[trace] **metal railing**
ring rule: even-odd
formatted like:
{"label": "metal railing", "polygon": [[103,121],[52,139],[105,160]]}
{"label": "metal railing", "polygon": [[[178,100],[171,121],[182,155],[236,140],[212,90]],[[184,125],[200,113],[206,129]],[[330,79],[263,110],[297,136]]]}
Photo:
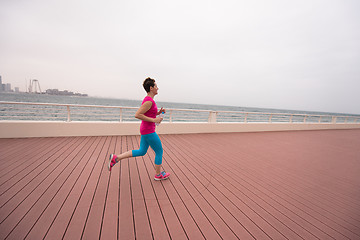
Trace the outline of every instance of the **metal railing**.
{"label": "metal railing", "polygon": [[[74,121],[98,121],[127,122],[140,121],[134,118],[137,107],[108,106],[88,105],[65,104],[43,103],[13,102],[4,102],[0,101],[0,120],[33,121],[63,121],[67,122]],[[360,124],[360,116],[332,115],[319,115],[303,114],[281,113],[248,112],[230,111],[217,111],[207,110],[185,109],[168,109],[164,119],[165,122],[205,122],[210,123],[233,122],[251,123],[254,122],[258,123],[262,122],[269,123],[355,123]]]}

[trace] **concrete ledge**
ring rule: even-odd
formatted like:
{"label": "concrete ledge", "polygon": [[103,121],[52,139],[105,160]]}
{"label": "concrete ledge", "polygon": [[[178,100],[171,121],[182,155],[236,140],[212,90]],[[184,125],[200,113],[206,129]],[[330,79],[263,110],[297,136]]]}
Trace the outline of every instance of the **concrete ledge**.
{"label": "concrete ledge", "polygon": [[[62,122],[40,121],[0,121],[0,138],[18,138],[41,137],[54,137],[77,136],[102,136],[125,135],[139,135],[140,122]],[[340,129],[360,129],[360,124],[348,124],[340,123],[336,124],[326,123],[171,123],[163,122],[157,129],[157,134],[180,134],[203,133],[238,132],[253,132],[276,131],[311,130]]]}
{"label": "concrete ledge", "polygon": [[159,126],[157,130],[158,134],[172,134],[195,133],[210,133],[233,132],[255,132],[278,131],[284,131],[307,130],[314,130],[337,129],[360,129],[360,124],[342,124],[320,123],[254,123],[171,123],[166,123]]}
{"label": "concrete ledge", "polygon": [[101,136],[124,135],[135,135],[139,134],[140,123],[134,122],[135,123],[95,122],[62,122],[40,121],[4,121],[0,123],[0,138],[12,138],[45,137],[54,137],[77,136]]}

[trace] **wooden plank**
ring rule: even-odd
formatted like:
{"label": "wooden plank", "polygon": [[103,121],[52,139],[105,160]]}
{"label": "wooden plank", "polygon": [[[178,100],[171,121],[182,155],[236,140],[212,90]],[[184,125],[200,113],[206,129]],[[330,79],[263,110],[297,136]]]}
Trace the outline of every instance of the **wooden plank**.
{"label": "wooden plank", "polygon": [[[334,182],[334,174],[326,174],[324,171],[327,165],[331,165],[331,161],[335,161],[333,164],[336,164],[336,159],[332,156],[336,156],[339,154],[337,152],[333,152],[333,147],[328,150],[323,149],[325,146],[318,145],[316,142],[312,144],[308,144],[307,141],[301,141],[304,143],[300,143],[303,147],[304,153],[299,152],[299,150],[293,154],[294,161],[293,159],[292,163],[296,164],[300,161],[303,165],[306,164],[312,167],[311,168],[303,169],[304,168],[297,169],[297,172],[293,176],[307,184],[312,189],[317,186],[318,190],[318,194],[329,196],[334,200],[337,199],[341,204],[344,200],[348,202],[345,204],[352,204],[355,208],[359,207],[356,201],[355,202],[353,196],[349,196],[346,200],[346,190],[352,184],[344,183],[340,186],[338,185],[342,182],[337,179]],[[326,158],[326,165],[322,168],[323,163],[322,160]],[[331,185],[331,189],[336,191],[330,191],[326,187]],[[288,154],[292,154],[292,150],[287,149]],[[341,168],[331,167],[339,170],[337,172],[341,172]],[[288,161],[286,161],[281,164],[286,165]],[[346,158],[346,152],[342,154]],[[314,157],[316,157],[317,161],[313,161]],[[321,165],[318,168],[317,165]],[[332,183],[329,185],[330,181]],[[312,160],[311,162],[308,160]]]}
{"label": "wooden plank", "polygon": [[[16,177],[21,179],[20,175],[22,176],[24,175],[33,169],[35,169],[39,163],[39,161],[28,161],[29,159],[33,160],[34,159],[41,158],[43,155],[51,153],[52,149],[56,149],[56,144],[53,143],[59,143],[59,139],[54,138],[46,142],[41,142],[37,143],[35,147],[31,146],[32,147],[24,150],[26,154],[22,154],[20,158],[16,157],[19,153],[19,151],[15,152],[7,159],[7,163],[4,165],[4,169],[1,177],[0,178],[1,183],[6,183],[10,179]],[[23,173],[25,170],[25,174]],[[65,139],[62,140],[65,141]]]}
{"label": "wooden plank", "polygon": [[[327,222],[325,221],[327,220],[321,219],[321,224],[325,224],[325,226],[324,226],[326,229],[327,225],[325,223]],[[331,228],[330,230],[328,229],[324,232],[330,232],[331,234]],[[270,193],[270,194],[277,190],[279,188],[274,188],[274,191]],[[332,234],[336,236],[337,233],[335,232]],[[314,217],[314,214],[313,214],[309,217]],[[336,228],[336,226],[332,225],[332,227]],[[328,222],[326,223],[328,224],[330,223]],[[280,195],[275,196],[277,197]],[[309,212],[308,215],[310,215],[309,213],[311,212]],[[303,209],[304,208],[300,209],[303,210]],[[316,219],[318,219],[317,217]]]}
{"label": "wooden plank", "polygon": [[[2,153],[6,153],[8,151],[12,151],[18,149],[19,144],[25,145],[35,141],[40,141],[41,138],[34,138],[30,139],[16,138],[5,139],[1,138],[0,141],[0,150]],[[1,160],[1,156],[0,158]]]}
{"label": "wooden plank", "polygon": [[[49,139],[43,138],[35,138],[31,139],[22,139],[18,141],[16,146],[15,144],[11,150],[10,148],[6,155],[2,155],[2,157],[5,157],[3,165],[4,164],[10,164],[13,166],[14,162],[12,161],[9,162],[9,157],[11,158],[20,153],[18,152],[24,151],[24,153],[29,154],[33,153],[33,151],[44,147],[44,144],[47,144],[53,141],[59,142],[60,138],[53,138]],[[21,163],[26,162],[27,158],[25,158],[21,158],[17,159],[18,163]],[[32,156],[30,155],[23,155],[23,157],[27,156],[28,157]],[[65,138],[61,138],[64,139],[65,141]]]}
{"label": "wooden plank", "polygon": [[[51,226],[47,231],[45,237],[49,239],[59,239],[63,237],[72,218],[77,208],[84,208],[79,203],[92,172],[94,171],[98,158],[98,156],[105,142],[105,138],[97,137],[95,141],[96,146],[90,150],[84,155],[84,159],[89,159],[74,187],[71,191],[63,206]],[[32,236],[40,235],[37,231],[38,229],[34,228],[28,236],[30,240],[34,238]]]}
{"label": "wooden plank", "polygon": [[63,184],[61,191],[58,192],[56,196],[46,210],[44,211],[26,237],[28,239],[44,239],[45,237],[51,239],[60,239],[65,232],[68,224],[75,209],[91,170],[96,162],[91,160],[91,156],[97,149],[101,138],[96,137],[90,139],[83,151],[74,161],[79,161],[79,163],[74,170],[72,174],[68,179],[68,183]]}
{"label": "wooden plank", "polygon": [[[87,219],[91,208],[94,196],[99,179],[101,175],[101,171],[104,164],[105,159],[104,158],[107,154],[110,143],[111,137],[102,137],[101,150],[98,155],[94,155],[91,157],[96,159],[95,166],[87,182],[77,206],[70,221],[66,233],[65,231],[64,239],[78,239],[82,238],[83,233],[87,223],[88,223]],[[100,205],[95,207],[101,207]]]}
{"label": "wooden plank", "polygon": [[[171,146],[174,155],[178,156],[186,167],[184,171],[188,168],[188,175],[193,176],[195,175],[202,176],[200,181],[203,185],[200,192],[210,191],[213,187],[214,181],[217,177],[215,170],[211,166],[208,171],[203,169],[207,169],[206,165],[201,164],[201,167],[197,168],[194,164],[199,164],[198,162],[203,158],[205,153],[198,150],[197,151],[198,147],[187,143],[188,141],[197,142],[189,139],[185,136],[178,136],[172,137],[173,145]],[[228,208],[230,212],[234,214],[238,220],[232,221],[226,221],[233,224],[237,222],[237,224],[242,224],[241,226],[233,227],[235,230],[238,237],[243,238],[255,237],[264,239],[269,238],[261,228],[255,224],[249,216],[253,216],[253,218],[258,218],[253,211],[249,211],[245,212],[241,209],[246,205],[242,202],[238,202],[235,204],[221,196],[218,190],[215,187],[211,194],[217,192],[217,197],[221,198],[223,202],[221,203],[227,203],[226,207]],[[183,137],[185,137],[184,141],[178,141]],[[210,160],[207,157],[205,160],[206,161]],[[192,168],[195,168],[192,173]],[[195,156],[196,152],[199,154]],[[258,221],[262,221],[259,218]],[[194,149],[191,147],[194,146]]]}
{"label": "wooden plank", "polygon": [[[0,158],[0,162],[4,168],[3,167],[0,171],[0,175],[1,177],[5,168],[14,164],[13,157],[17,155],[19,152],[19,150],[26,152],[28,151],[29,147],[39,146],[39,145],[43,140],[39,138],[35,138],[31,139],[9,139],[7,143],[4,138],[4,142],[0,144],[0,154],[1,152]],[[21,161],[23,159],[17,159]]]}
{"label": "wooden plank", "polygon": [[[325,209],[321,209],[320,206],[316,206],[319,201],[314,201],[309,204],[307,203],[299,204],[299,200],[301,200],[303,194],[299,194],[295,197],[291,198],[288,197],[288,194],[283,194],[285,200],[287,198],[294,203],[294,205],[306,213],[317,219],[327,226],[334,230],[339,231],[345,234],[352,239],[354,237],[350,231],[353,230],[349,226],[349,222],[346,220],[349,218],[344,215],[342,220],[340,217],[334,218],[335,215],[327,216],[325,215],[329,215],[329,211]],[[277,192],[283,188],[275,187],[272,192]],[[329,159],[330,158],[325,158],[327,160],[322,164],[326,165]],[[286,184],[283,183],[279,185],[285,186]],[[294,188],[296,186],[292,185],[290,187]],[[308,168],[311,172],[312,167]],[[355,225],[353,225],[353,229],[355,230]],[[331,201],[333,199],[327,198]],[[320,200],[321,203],[324,200]],[[298,184],[301,185],[301,183]],[[297,174],[300,175],[302,174]]]}
{"label": "wooden plank", "polygon": [[[171,183],[171,178],[165,181],[160,182],[153,179],[155,174],[155,165],[154,163],[155,155],[153,151],[149,149],[148,153],[144,157],[144,161],[142,162],[149,178],[154,192],[154,197],[153,201],[157,201],[157,203],[164,219],[168,233],[171,238],[182,239],[188,239],[188,237],[181,222],[174,206],[170,200],[171,197],[165,189],[173,189],[174,186]],[[196,234],[197,239],[202,239],[203,237],[197,228],[198,235]],[[136,141],[140,142],[140,138],[138,136]],[[166,160],[163,154],[163,164]],[[195,237],[195,234],[192,235]]]}
{"label": "wooden plank", "polygon": [[36,223],[36,236],[33,236],[38,239],[43,238],[47,230],[53,221],[74,184],[87,160],[87,159],[81,157],[89,150],[85,145],[89,145],[90,137],[86,137],[76,149],[72,150],[72,152],[66,159],[67,164],[59,173],[55,180],[46,190],[16,226],[8,237],[11,239],[24,239]]}
{"label": "wooden plank", "polygon": [[[162,196],[158,196],[154,190],[162,186],[160,182],[154,180],[155,170],[154,166],[150,163],[155,160],[150,159],[149,154],[150,152],[153,158],[154,159],[153,151],[150,146],[148,153],[137,161],[137,165],[139,170],[140,177],[142,182],[145,199],[154,238],[157,239],[170,239],[169,224],[166,220],[172,221],[169,219],[175,216],[172,211],[166,211],[170,209],[165,207],[167,202],[166,201],[167,196],[165,194]],[[138,136],[133,138],[133,141],[135,149],[139,149],[140,137]],[[179,233],[178,238],[183,239],[183,234]],[[146,167],[145,162],[151,162],[148,164],[148,168]],[[161,207],[163,204],[164,208]],[[182,227],[178,225],[178,227]],[[173,230],[173,228],[170,229]]]}
{"label": "wooden plank", "polygon": [[[153,239],[153,233],[150,224],[149,217],[146,206],[145,198],[137,166],[136,161],[142,161],[137,157],[135,158],[129,159],[130,182],[131,186],[132,205],[133,209],[133,214],[135,230],[135,237],[141,239]],[[137,149],[134,145],[133,138],[129,138],[129,145],[130,149]]]}
{"label": "wooden plank", "polygon": [[[119,239],[135,239],[135,229],[133,213],[133,209],[131,189],[130,175],[129,164],[130,159],[123,159],[119,164],[118,168],[120,168],[120,190],[119,213],[118,233]],[[133,148],[129,146],[130,142],[129,141],[130,137],[122,136],[121,139],[121,152],[125,152]]]}
{"label": "wooden plank", "polygon": [[[236,237],[234,230],[235,227],[229,225],[235,224],[241,228],[241,225],[234,218],[214,196],[210,193],[206,187],[199,178],[203,173],[193,173],[191,167],[183,163],[176,164],[180,171],[177,175],[177,177],[182,177],[182,182],[184,182],[187,187],[187,189],[200,207],[205,213],[210,220],[216,230],[222,238],[231,239]],[[180,154],[182,152],[177,152]]]}
{"label": "wooden plank", "polygon": [[[0,212],[1,212],[0,221],[3,221],[9,213],[10,213],[40,184],[57,166],[63,159],[60,157],[66,149],[71,147],[71,143],[67,143],[66,145],[58,145],[57,152],[51,156],[44,156],[38,160],[43,162],[43,164],[39,164],[37,168],[32,169],[33,171],[24,177],[18,182],[12,186],[1,185],[7,190],[1,194],[0,199],[1,207]],[[76,142],[76,139],[73,140]],[[4,191],[3,189],[0,191]]]}
{"label": "wooden plank", "polygon": [[106,198],[108,190],[109,184],[109,180],[110,174],[107,168],[107,163],[109,154],[114,151],[114,147],[115,137],[111,137],[109,145],[102,153],[99,157],[99,161],[103,163],[101,168],[101,172],[98,181],[90,209],[87,220],[82,237],[85,239],[96,238],[96,239],[100,238],[101,228],[103,217],[104,211],[104,207],[106,204]]}
{"label": "wooden plank", "polygon": [[[247,193],[252,192],[251,199],[254,199],[254,197],[258,196],[265,200],[265,202],[269,202],[271,206],[274,206],[276,210],[280,211],[281,213],[286,212],[286,215],[290,217],[287,221],[283,223],[287,225],[291,223],[289,220],[298,220],[298,225],[296,229],[292,229],[297,231],[297,233],[302,235],[307,233],[305,231],[301,231],[301,227],[300,229],[299,226],[311,228],[311,233],[316,233],[323,237],[326,237],[326,233],[315,228],[311,224],[309,225],[307,221],[303,218],[291,210],[292,205],[289,205],[288,202],[283,202],[276,196],[271,193],[267,192],[267,190],[256,184],[256,179],[250,179],[246,177],[238,180],[232,180],[237,184],[245,182],[250,188],[252,190]],[[232,176],[235,174],[239,175],[239,171],[235,170],[233,165],[231,165],[231,161],[227,161],[228,165],[232,166],[227,169],[223,169],[228,172]],[[225,154],[225,158],[230,160],[232,158]],[[286,233],[291,233],[291,231],[286,231]],[[309,238],[312,236],[308,236],[304,235]],[[271,224],[275,224],[272,221]],[[263,177],[262,175],[260,179]],[[314,236],[311,237],[314,238]]]}
{"label": "wooden plank", "polygon": [[[68,165],[70,159],[72,159],[73,151],[75,149],[80,145],[83,140],[79,139],[73,144],[68,148],[63,149],[66,152],[62,152],[56,156],[57,158],[52,162],[58,163],[50,165],[46,167],[46,171],[41,172],[33,183],[28,185],[30,189],[26,189],[22,191],[14,198],[5,205],[0,211],[1,218],[5,217],[0,227],[0,238],[6,237],[14,228],[24,216],[47,190],[48,190],[58,177],[60,172]],[[59,156],[65,154],[66,158]],[[2,226],[6,226],[5,230]]]}
{"label": "wooden plank", "polygon": [[[43,144],[39,148],[30,150],[30,154],[23,154],[27,158],[20,161],[6,169],[7,173],[3,175],[0,179],[1,183],[0,186],[0,190],[2,193],[0,199],[0,205],[4,204],[3,200],[5,199],[7,200],[5,196],[10,196],[14,194],[7,191],[17,191],[27,185],[35,175],[33,174],[39,169],[43,169],[46,164],[47,159],[53,155],[58,151],[62,151],[62,144],[67,144],[64,142],[59,142],[55,141],[48,144]],[[5,193],[6,195],[2,195]]]}
{"label": "wooden plank", "polygon": [[[186,188],[186,186],[178,175],[177,173],[178,169],[176,165],[172,166],[170,161],[176,161],[175,155],[167,145],[167,141],[165,139],[164,144],[164,148],[165,154],[169,154],[169,158],[163,163],[164,169],[171,172],[171,177],[170,181],[180,201],[184,206],[189,213],[192,220],[190,223],[194,222],[198,230],[194,229],[196,227],[192,224],[181,222],[186,230],[188,235],[199,235],[199,231],[205,239],[221,239],[220,235],[215,229],[203,209],[202,210],[196,201]],[[174,205],[179,204],[176,201]],[[178,200],[176,197],[174,201]]]}
{"label": "wooden plank", "polygon": [[[139,147],[139,136],[12,139],[0,139],[0,161],[6,168],[0,178],[0,239],[70,239],[91,238],[114,239],[156,239],[160,238],[217,239],[223,238],[262,239],[270,238],[309,239],[319,238],[360,239],[360,207],[357,203],[360,199],[359,158],[360,130],[333,130],[329,131],[310,131],[255,133],[196,134],[182,135],[160,135],[164,149],[163,168],[172,173],[169,180],[158,182],[153,180],[154,170],[154,154],[151,149],[144,157],[125,159],[116,165],[111,173],[106,170],[109,152],[122,152]],[[19,145],[25,157],[19,160],[15,165],[9,163],[18,152]]]}
{"label": "wooden plank", "polygon": [[[108,173],[110,177],[105,206],[101,232],[100,239],[118,239],[118,216],[119,208],[118,210],[119,204],[119,190],[120,164],[118,163],[112,170],[112,171]],[[121,151],[121,137],[114,137],[114,141],[109,149],[109,154],[108,152],[106,163],[111,153],[116,153]],[[107,165],[106,169],[107,171]]]}
{"label": "wooden plank", "polygon": [[[276,183],[276,176],[273,177],[269,178],[267,182],[273,182],[277,185],[271,189],[271,185],[265,187],[284,199],[286,199],[291,202],[300,209],[313,216],[335,229],[342,229],[341,232],[346,232],[347,230],[342,228],[349,228],[349,223],[346,216],[344,214],[343,219],[333,214],[329,215],[330,211],[322,207],[319,203],[319,201],[322,202],[322,200],[316,201],[310,201],[312,200],[306,201],[301,201],[305,198],[302,197],[309,194],[307,192],[303,192],[303,195],[293,191],[293,190],[297,186],[293,184],[286,186],[287,184],[283,182]],[[355,227],[355,225],[352,226]]]}
{"label": "wooden plank", "polygon": [[[0,217],[0,221],[3,221],[6,216],[16,208],[18,204],[20,204],[29,193],[31,193],[48,174],[49,173],[45,170],[50,167],[51,171],[55,168],[57,163],[61,160],[60,156],[64,151],[64,149],[71,147],[71,144],[63,145],[59,144],[55,150],[55,153],[49,156],[40,154],[42,156],[36,161],[39,162],[36,167],[29,168],[33,171],[26,170],[27,174],[20,174],[16,175],[12,178],[1,185],[1,189],[2,193],[0,197],[0,203],[2,208],[0,212],[5,209]],[[21,180],[17,178],[22,177]]]}
{"label": "wooden plank", "polygon": [[[232,200],[239,203],[242,202],[243,204],[242,209],[249,215],[246,215],[250,217],[258,224],[262,223],[260,219],[262,219],[266,221],[259,227],[262,229],[268,234],[273,237],[275,237],[271,235],[278,234],[273,230],[277,230],[281,232],[281,229],[286,229],[287,234],[291,234],[287,237],[295,238],[299,238],[292,230],[274,216],[274,211],[264,211],[260,204],[256,203],[253,199],[258,197],[255,195],[251,195],[251,190],[241,185],[241,182],[236,182],[235,186],[233,182],[237,180],[232,176],[236,176],[237,173],[233,173],[225,166],[228,165],[229,158],[224,156],[224,149],[218,146],[212,146],[211,141],[207,141],[209,149],[218,149],[220,153],[213,152],[208,157],[205,152],[204,154],[207,160],[203,162],[202,161],[201,166],[206,166],[207,163],[215,169],[221,169],[221,172],[226,172],[229,176],[226,178],[230,180],[225,184],[221,184],[222,180],[220,181],[215,177],[213,182],[219,184],[218,189],[222,189],[222,191],[227,192],[227,198],[232,199],[230,193],[236,193],[235,196],[242,196]],[[226,159],[226,165],[219,164],[217,159]],[[202,144],[201,139],[197,139],[196,142]],[[255,221],[255,217],[260,218]],[[252,211],[257,214],[251,214]],[[249,207],[251,211],[247,210]],[[198,157],[201,159],[201,156]]]}
{"label": "wooden plank", "polygon": [[[263,192],[257,191],[256,186],[252,180],[246,177],[242,178],[241,170],[245,164],[248,170],[252,164],[252,160],[246,163],[239,163],[239,158],[249,160],[240,154],[233,154],[236,156],[227,155],[224,150],[223,153],[213,153],[213,158],[209,158],[209,164],[214,164],[216,169],[222,166],[211,159],[221,158],[226,159],[226,165],[222,167],[224,171],[229,174],[229,184],[223,188],[228,189],[232,192],[241,197],[241,200],[246,202],[247,205],[269,224],[286,236],[288,238],[294,239],[302,236],[308,239],[314,238],[314,236],[310,235],[299,225],[294,224],[291,218],[285,217],[283,213],[277,207],[273,207],[272,203],[267,201],[271,200],[271,198],[266,201],[264,199]],[[210,145],[210,148],[222,149],[215,145],[213,146]],[[231,148],[236,147],[231,145],[225,144]]]}
{"label": "wooden plank", "polygon": [[[285,175],[285,172],[283,175],[280,171],[279,173],[277,173],[272,177],[268,178],[267,182],[272,182],[281,176]],[[299,184],[294,184],[288,185],[288,188],[291,193],[291,189],[292,190],[297,188],[297,185],[301,185],[301,182],[297,183]],[[300,198],[301,199],[303,199],[303,195],[308,195],[308,193],[303,191],[303,193],[301,195],[297,194],[294,196],[294,200],[296,197],[296,200]],[[278,185],[283,187],[287,185],[288,184],[284,182],[287,180],[289,180],[289,179],[285,179],[285,181],[281,183],[280,181]],[[254,170],[254,172],[260,172],[258,171],[262,168],[258,167],[255,167]],[[274,190],[280,190],[284,188],[275,187]],[[314,203],[322,202],[323,199],[319,199]]]}
{"label": "wooden plank", "polygon": [[[0,138],[0,150],[1,152],[5,152],[7,149],[15,146],[19,143],[21,142],[23,143],[26,142],[21,139],[15,138],[10,139],[12,138],[4,139],[6,138]],[[37,140],[35,139],[34,139],[32,140]],[[0,158],[1,160],[1,155]]]}
{"label": "wooden plank", "polygon": [[[146,156],[136,158],[136,164],[138,171],[141,183],[144,196],[144,200],[146,205],[147,212],[149,217],[150,225],[154,239],[171,239],[164,219],[164,214],[160,208],[159,202],[154,192],[154,188],[151,181],[155,181],[153,178],[155,174],[154,168],[148,169],[145,168],[144,163],[145,159],[148,159],[148,155],[144,155]],[[134,149],[139,149],[140,138],[135,136],[132,139]],[[152,151],[151,147],[147,151]],[[135,160],[134,158],[130,160]]]}

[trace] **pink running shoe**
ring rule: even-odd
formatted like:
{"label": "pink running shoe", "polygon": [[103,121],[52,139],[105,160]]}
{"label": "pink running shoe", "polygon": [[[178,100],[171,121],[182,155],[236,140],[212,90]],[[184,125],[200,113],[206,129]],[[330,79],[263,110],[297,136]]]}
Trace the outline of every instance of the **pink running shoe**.
{"label": "pink running shoe", "polygon": [[115,154],[111,154],[109,160],[108,166],[108,170],[111,171],[112,167],[117,163],[116,160],[117,156]]}
{"label": "pink running shoe", "polygon": [[160,180],[164,180],[169,178],[170,174],[171,173],[165,173],[167,172],[163,171],[158,175],[155,175],[154,179],[158,181]]}

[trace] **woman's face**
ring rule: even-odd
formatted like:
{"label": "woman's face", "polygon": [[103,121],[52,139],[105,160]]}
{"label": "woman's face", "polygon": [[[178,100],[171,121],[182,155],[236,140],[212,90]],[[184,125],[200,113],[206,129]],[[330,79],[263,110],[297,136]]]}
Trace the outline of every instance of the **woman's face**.
{"label": "woman's face", "polygon": [[154,83],[154,87],[150,87],[150,91],[155,95],[159,94],[158,93],[158,89],[160,88],[158,88],[156,83]]}

